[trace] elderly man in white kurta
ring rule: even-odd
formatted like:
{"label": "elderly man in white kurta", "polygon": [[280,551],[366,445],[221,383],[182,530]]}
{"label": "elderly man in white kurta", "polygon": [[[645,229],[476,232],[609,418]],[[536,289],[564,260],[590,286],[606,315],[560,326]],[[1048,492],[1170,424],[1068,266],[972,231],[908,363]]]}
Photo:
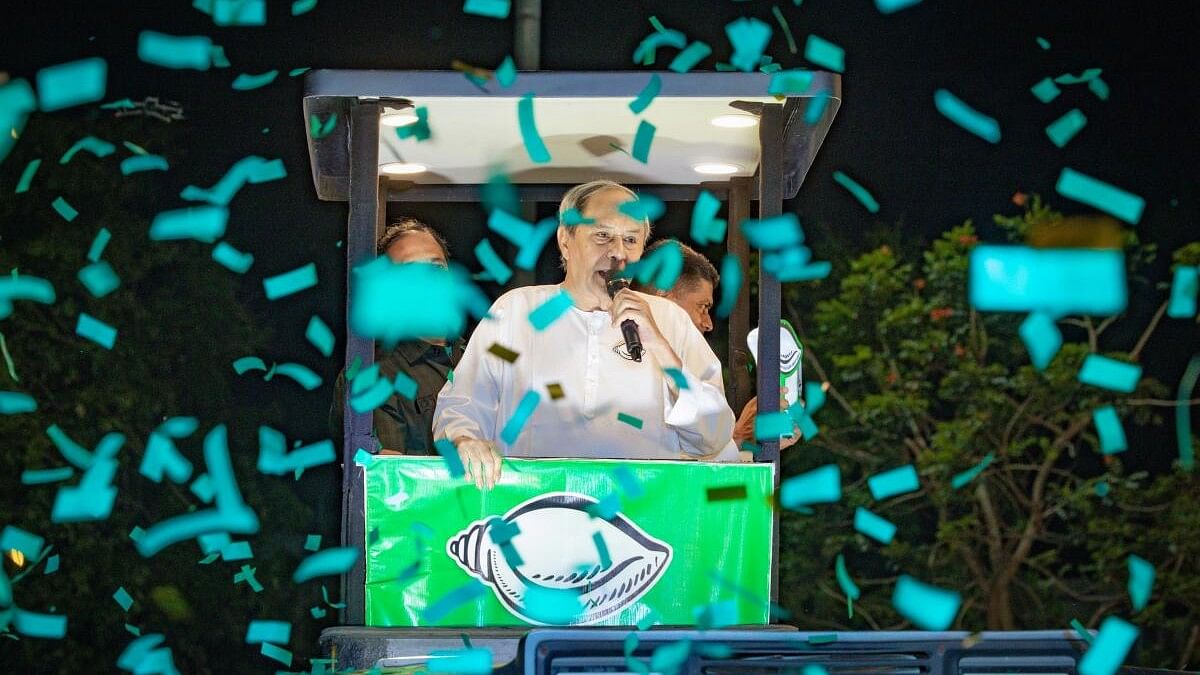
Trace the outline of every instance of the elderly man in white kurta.
{"label": "elderly man in white kurta", "polygon": [[[596,181],[571,188],[560,205],[560,218],[574,208],[585,224],[558,226],[557,241],[566,272],[563,284],[516,288],[499,297],[473,333],[452,380],[439,393],[434,422],[434,437],[453,441],[469,479],[481,488],[494,486],[500,475],[502,456],[651,459],[678,459],[681,453],[699,456],[716,454],[730,439],[735,418],[725,399],[719,361],[685,311],[669,300],[624,289],[610,299],[607,289],[609,271],[640,259],[649,233],[649,222],[634,220],[620,211],[620,205],[636,199],[636,194],[615,182]],[[532,311],[565,291],[572,305],[541,331],[528,318]],[[501,433],[529,390],[541,398],[515,439],[505,440]],[[636,321],[645,353],[640,363],[631,358],[619,325],[627,318]],[[488,352],[496,344],[520,355],[511,363]]]}

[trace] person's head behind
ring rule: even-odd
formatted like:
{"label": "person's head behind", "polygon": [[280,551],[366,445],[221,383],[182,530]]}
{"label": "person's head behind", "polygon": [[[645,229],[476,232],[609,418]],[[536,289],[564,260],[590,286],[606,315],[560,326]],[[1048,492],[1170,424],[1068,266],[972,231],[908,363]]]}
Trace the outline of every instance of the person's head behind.
{"label": "person's head behind", "polygon": [[[596,180],[573,187],[564,195],[559,208],[560,225],[557,230],[557,241],[568,284],[579,289],[587,289],[599,296],[606,295],[607,274],[614,264],[620,270],[628,263],[641,259],[651,226],[647,220],[634,220],[618,210],[621,205],[637,199],[636,193],[621,184],[607,180]],[[592,222],[578,225],[563,225],[564,214],[573,209]]]}
{"label": "person's head behind", "polygon": [[687,245],[671,239],[665,239],[657,242],[646,250],[644,255],[648,257],[670,243],[677,244],[682,254],[683,262],[680,274],[674,286],[668,291],[661,291],[656,288],[644,289],[670,299],[686,311],[694,324],[701,332],[709,332],[714,329],[710,314],[713,304],[714,289],[719,282],[719,275],[717,270],[705,256]]}
{"label": "person's head behind", "polygon": [[426,223],[411,217],[404,217],[388,225],[377,242],[377,255],[386,255],[395,263],[425,262],[444,267],[448,265],[450,256],[446,242],[442,236]]}

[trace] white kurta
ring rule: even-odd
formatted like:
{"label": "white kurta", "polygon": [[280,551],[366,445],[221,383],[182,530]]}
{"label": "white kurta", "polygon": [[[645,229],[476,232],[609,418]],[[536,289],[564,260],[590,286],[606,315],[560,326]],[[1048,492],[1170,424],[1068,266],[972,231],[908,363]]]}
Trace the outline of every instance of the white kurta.
{"label": "white kurta", "polygon": [[[434,422],[434,438],[454,438],[463,435],[494,442],[505,456],[655,459],[678,459],[681,452],[690,455],[712,455],[729,444],[735,418],[724,397],[720,362],[683,309],[666,299],[644,294],[659,329],[680,359],[688,387],[673,395],[668,386],[669,377],[647,352],[640,363],[629,359],[620,330],[607,311],[585,311],[573,306],[543,331],[537,331],[527,318],[530,312],[560,292],[560,285],[515,288],[498,298],[489,312],[493,318],[482,320],[471,336],[466,351],[438,397]],[[501,440],[501,431],[527,391],[536,391],[542,399],[512,445]],[[487,351],[496,343],[520,354],[512,364]],[[617,419],[620,412],[642,420],[641,429]],[[546,385],[560,384],[564,396],[553,401]]]}

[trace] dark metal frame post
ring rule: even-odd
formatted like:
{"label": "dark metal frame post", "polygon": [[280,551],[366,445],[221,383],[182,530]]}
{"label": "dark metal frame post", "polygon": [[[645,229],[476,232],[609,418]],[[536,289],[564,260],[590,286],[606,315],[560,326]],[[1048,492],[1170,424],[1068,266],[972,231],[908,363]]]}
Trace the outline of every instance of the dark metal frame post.
{"label": "dark metal frame post", "polygon": [[[380,219],[380,183],[378,169],[379,131],[381,107],[377,101],[359,101],[352,104],[350,118],[350,188],[346,248],[347,261],[346,308],[346,366],[358,359],[364,369],[374,364],[374,341],[355,334],[350,327],[349,301],[354,269],[375,256],[375,245]],[[350,397],[346,395],[344,413],[342,511],[341,545],[363,550],[365,542],[365,503],[363,470],[355,464],[353,458],[359,447],[374,452],[372,437],[372,417],[370,413],[359,414],[349,405]],[[365,559],[360,555],[357,561],[347,574],[342,576],[341,596],[347,607],[340,611],[339,622],[344,625],[363,625],[365,617]]]}
{"label": "dark metal frame post", "polygon": [[[739,289],[736,303],[728,319],[728,358],[731,370],[729,381],[731,390],[729,398],[736,417],[752,397],[753,388],[748,369],[750,358],[747,347],[750,319],[750,282],[745,278]],[[735,256],[748,274],[751,262],[751,249],[740,227],[741,222],[750,216],[752,179],[747,177],[734,177],[729,182],[727,241],[727,254]]]}
{"label": "dark metal frame post", "polygon": [[[781,309],[781,288],[779,280],[765,270],[760,256],[758,287],[758,314],[759,318],[757,383],[758,409],[761,413],[779,410],[779,324]],[[759,167],[759,218],[764,219],[782,214],[783,191],[783,110],[780,104],[768,104],[763,106],[759,126],[760,162]],[[773,519],[771,580],[771,596],[773,601],[778,599],[779,571],[779,515]],[[777,440],[763,441],[759,461],[775,463],[775,494],[780,483],[779,444]]]}

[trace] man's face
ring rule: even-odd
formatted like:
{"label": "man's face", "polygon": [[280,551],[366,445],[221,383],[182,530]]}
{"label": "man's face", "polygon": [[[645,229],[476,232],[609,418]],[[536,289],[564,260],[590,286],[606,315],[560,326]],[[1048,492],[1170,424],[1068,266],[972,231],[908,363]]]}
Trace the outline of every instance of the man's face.
{"label": "man's face", "polygon": [[570,227],[560,226],[557,235],[560,251],[566,260],[566,278],[575,287],[589,289],[597,296],[607,296],[607,275],[614,261],[621,270],[627,263],[639,260],[643,253],[646,240],[646,227],[644,223],[634,220],[618,211],[620,205],[633,199],[627,192],[607,188],[591,197],[581,215],[593,219],[596,223]]}
{"label": "man's face", "polygon": [[680,282],[677,286],[667,293],[666,297],[674,302],[686,311],[694,324],[702,333],[712,332],[713,328],[710,312],[713,305],[713,286],[707,279],[695,279]]}
{"label": "man's face", "polygon": [[420,262],[429,263],[443,267],[448,265],[445,254],[439,244],[430,234],[420,231],[411,231],[401,236],[388,247],[386,254],[393,263],[407,263]]}

